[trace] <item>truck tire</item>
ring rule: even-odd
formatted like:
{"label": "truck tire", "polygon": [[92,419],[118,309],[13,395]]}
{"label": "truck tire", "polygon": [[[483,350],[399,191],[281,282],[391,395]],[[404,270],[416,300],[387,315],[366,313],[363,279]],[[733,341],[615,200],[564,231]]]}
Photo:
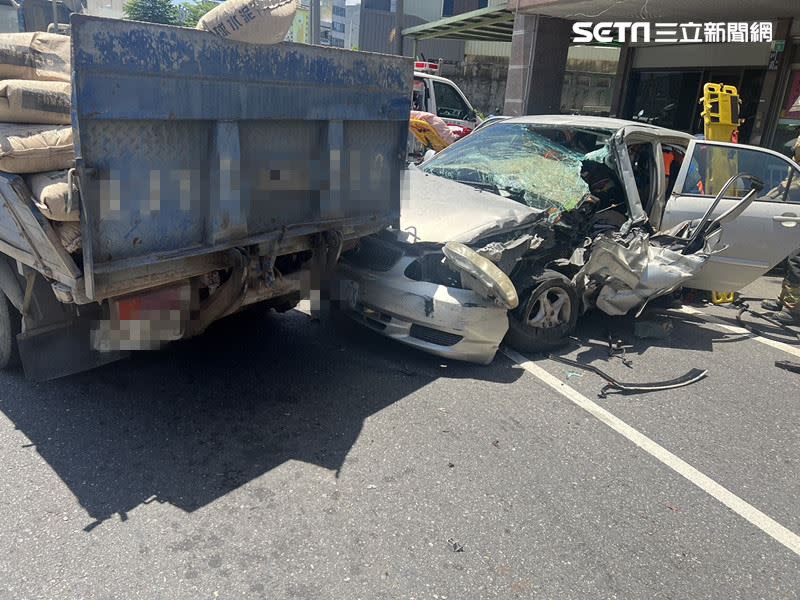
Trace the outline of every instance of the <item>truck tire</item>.
{"label": "truck tire", "polygon": [[0,292],[0,370],[15,366],[18,362],[17,342],[16,337],[21,331],[21,316],[8,300],[4,293]]}
{"label": "truck tire", "polygon": [[533,287],[521,297],[520,306],[509,313],[509,329],[506,336],[506,342],[514,349],[524,352],[539,352],[551,350],[565,345],[575,328],[578,316],[578,297],[572,282],[564,276],[554,271],[546,270],[536,280]]}

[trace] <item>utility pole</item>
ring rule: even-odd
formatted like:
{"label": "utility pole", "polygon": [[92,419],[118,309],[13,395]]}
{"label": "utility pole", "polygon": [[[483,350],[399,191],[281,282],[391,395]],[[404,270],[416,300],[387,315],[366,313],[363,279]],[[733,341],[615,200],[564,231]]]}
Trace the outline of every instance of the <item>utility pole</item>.
{"label": "utility pole", "polygon": [[402,34],[404,18],[404,0],[395,0],[395,12],[396,16],[395,29],[395,54],[399,55],[403,55],[403,38]]}
{"label": "utility pole", "polygon": [[320,0],[311,0],[311,43],[315,45],[320,45],[320,27],[321,13]]}
{"label": "utility pole", "polygon": [[52,3],[52,14],[53,22],[52,24],[54,33],[58,33],[59,28],[58,17],[57,2],[56,0],[52,0],[51,5]]}

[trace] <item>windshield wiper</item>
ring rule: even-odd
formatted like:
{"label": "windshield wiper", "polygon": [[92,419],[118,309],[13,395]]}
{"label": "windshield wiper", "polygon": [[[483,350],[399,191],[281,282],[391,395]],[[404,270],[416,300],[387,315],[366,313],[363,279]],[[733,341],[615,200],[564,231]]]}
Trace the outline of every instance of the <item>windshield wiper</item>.
{"label": "windshield wiper", "polygon": [[453,180],[459,183],[473,187],[477,189],[490,191],[495,194],[504,197],[508,197],[514,200],[524,202],[525,194],[525,190],[517,188],[501,186],[494,183],[463,180]]}
{"label": "windshield wiper", "polygon": [[492,183],[478,181],[464,180],[455,179],[454,181],[458,183],[474,187],[481,190],[486,190],[497,191],[497,186]]}

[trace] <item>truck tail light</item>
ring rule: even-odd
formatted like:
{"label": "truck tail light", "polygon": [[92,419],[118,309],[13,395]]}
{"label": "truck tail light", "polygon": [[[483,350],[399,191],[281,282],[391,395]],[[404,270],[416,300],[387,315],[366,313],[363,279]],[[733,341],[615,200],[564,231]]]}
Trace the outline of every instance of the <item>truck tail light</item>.
{"label": "truck tail light", "polygon": [[186,282],[178,285],[160,288],[109,300],[109,319],[98,322],[92,331],[92,345],[96,350],[107,351],[149,350],[158,348],[162,343],[179,339],[183,336],[190,314],[191,285]]}

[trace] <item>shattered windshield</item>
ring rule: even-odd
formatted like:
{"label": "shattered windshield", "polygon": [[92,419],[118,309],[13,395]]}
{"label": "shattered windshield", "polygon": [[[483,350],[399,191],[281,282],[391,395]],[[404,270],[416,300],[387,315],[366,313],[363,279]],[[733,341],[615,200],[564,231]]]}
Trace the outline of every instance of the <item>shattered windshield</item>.
{"label": "shattered windshield", "polygon": [[585,160],[608,165],[609,154],[606,142],[607,134],[573,128],[541,127],[523,123],[499,123],[474,133],[437,155],[421,166],[425,172],[451,179],[519,201],[533,208],[567,210],[573,208],[589,190],[589,184],[580,176]]}

